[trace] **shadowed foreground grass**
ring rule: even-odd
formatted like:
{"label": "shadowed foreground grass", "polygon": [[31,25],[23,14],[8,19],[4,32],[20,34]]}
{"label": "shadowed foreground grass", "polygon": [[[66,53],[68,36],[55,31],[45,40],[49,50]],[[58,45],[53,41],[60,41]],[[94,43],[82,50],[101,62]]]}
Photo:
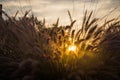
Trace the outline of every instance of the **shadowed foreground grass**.
{"label": "shadowed foreground grass", "polygon": [[25,15],[17,20],[15,14],[15,17],[9,17],[3,10],[3,14],[8,17],[7,21],[2,18],[0,18],[0,80],[120,80],[120,23],[119,19],[114,18],[110,20],[103,22],[102,25],[99,23],[100,19],[96,18],[92,18],[92,11],[90,12],[85,12],[82,25],[80,25],[80,29],[78,30],[73,29],[75,21],[77,20],[73,20],[69,11],[68,10],[69,17],[70,15],[71,24],[69,25],[63,26],[59,26],[59,17],[58,19],[55,24],[54,24],[49,28],[46,27],[45,23],[45,19],[42,21],[38,21],[38,20],[34,15],[27,17],[28,12],[25,13]]}

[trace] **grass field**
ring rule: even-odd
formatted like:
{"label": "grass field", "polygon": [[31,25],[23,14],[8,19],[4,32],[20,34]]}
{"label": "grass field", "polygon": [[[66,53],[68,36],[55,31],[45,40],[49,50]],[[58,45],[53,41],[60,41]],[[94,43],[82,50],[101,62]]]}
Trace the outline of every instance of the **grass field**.
{"label": "grass field", "polygon": [[71,22],[71,24],[62,26],[59,26],[59,17],[58,20],[51,27],[47,27],[46,25],[45,18],[43,21],[39,21],[36,17],[32,15],[27,17],[30,11],[26,11],[26,12],[23,16],[18,19],[16,19],[17,14],[13,17],[8,16],[3,10],[3,14],[9,18],[6,20],[2,18],[0,18],[0,80],[120,80],[120,20],[119,18],[115,18],[108,20],[104,19],[102,23],[100,24],[101,19],[97,18],[93,18],[93,11],[89,12],[86,10],[84,14],[83,23],[79,26],[79,30],[77,30],[73,29],[76,20],[73,20],[69,11],[68,12],[69,17]]}

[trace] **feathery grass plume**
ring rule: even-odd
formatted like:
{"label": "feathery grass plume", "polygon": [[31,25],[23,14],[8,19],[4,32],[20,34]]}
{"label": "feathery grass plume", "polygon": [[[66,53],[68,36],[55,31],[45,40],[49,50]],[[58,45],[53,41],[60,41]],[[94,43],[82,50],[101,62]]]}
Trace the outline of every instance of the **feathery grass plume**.
{"label": "feathery grass plume", "polygon": [[92,19],[92,21],[87,25],[90,26],[91,26],[96,23],[99,19],[97,18],[96,18]]}
{"label": "feathery grass plume", "polygon": [[[38,79],[45,80],[49,79],[50,80],[104,80],[119,80],[120,78],[119,76],[120,72],[120,54],[119,56],[120,50],[120,21],[115,18],[108,20],[101,25],[97,22],[101,19],[96,18],[92,18],[93,13],[91,10],[90,14],[86,9],[83,20],[80,30],[75,30],[71,28],[75,26],[74,23],[77,21],[72,19],[70,12],[68,10],[68,16],[69,14],[71,24],[68,26],[62,26],[58,27],[59,19],[59,17],[57,20],[55,26],[53,26],[49,28],[45,27],[45,18],[43,21],[39,21],[35,16],[27,16],[29,11],[25,13],[25,15],[17,20],[17,18],[13,19],[9,16],[4,12],[6,16],[8,16],[8,20],[4,20],[2,17],[0,20],[0,74],[0,79],[5,80],[12,79],[10,80],[25,79],[30,79],[34,80]],[[68,33],[67,30],[72,30]]]}
{"label": "feathery grass plume", "polygon": [[65,26],[65,30],[68,30],[68,32],[71,32],[72,28],[76,21],[75,19],[73,22],[70,23],[72,24]]}
{"label": "feathery grass plume", "polygon": [[28,15],[31,10],[27,11],[26,11],[23,17],[24,18]]}
{"label": "feathery grass plume", "polygon": [[82,26],[81,30],[83,34],[84,32],[85,22],[86,20],[87,10],[86,9],[83,19]]}
{"label": "feathery grass plume", "polygon": [[19,12],[20,11],[17,11],[14,16],[14,18],[16,18]]}
{"label": "feathery grass plume", "polygon": [[79,29],[76,34],[75,37],[76,40],[79,40],[79,36],[81,32],[81,29]]}
{"label": "feathery grass plume", "polygon": [[68,9],[68,13],[71,24],[73,21],[70,11]]}
{"label": "feathery grass plume", "polygon": [[70,29],[71,29],[76,21],[75,19],[74,21],[72,21],[70,25]]}
{"label": "feathery grass plume", "polygon": [[73,20],[71,14],[69,10],[68,9],[68,13],[71,24],[70,25],[65,27],[65,29],[69,29],[70,32],[73,26],[76,21],[77,20]]}
{"label": "feathery grass plume", "polygon": [[65,33],[63,29],[61,31],[63,38],[65,35]]}
{"label": "feathery grass plume", "polygon": [[76,30],[72,30],[71,34],[72,42],[73,42],[75,31]]}
{"label": "feathery grass plume", "polygon": [[59,19],[58,17],[56,24],[53,26],[58,27],[59,23]]}
{"label": "feathery grass plume", "polygon": [[94,26],[90,28],[89,27],[89,31],[88,29],[85,35],[85,39],[87,40],[92,36],[92,32],[93,34],[94,32],[97,27],[97,25]]}
{"label": "feathery grass plume", "polygon": [[89,27],[88,25],[92,15],[93,11],[91,11],[85,23],[85,27],[86,25],[85,30],[86,32]]}

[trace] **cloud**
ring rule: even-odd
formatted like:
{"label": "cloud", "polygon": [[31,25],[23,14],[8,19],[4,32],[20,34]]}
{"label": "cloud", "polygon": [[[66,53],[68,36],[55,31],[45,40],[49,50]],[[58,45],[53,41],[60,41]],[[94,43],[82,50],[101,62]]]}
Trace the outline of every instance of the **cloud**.
{"label": "cloud", "polygon": [[[69,19],[67,14],[67,10],[70,10],[71,13],[73,18],[78,20],[82,19],[84,9],[90,10],[94,10],[96,12],[95,15],[95,16],[99,17],[103,16],[107,13],[112,9],[116,7],[118,7],[119,10],[116,10],[116,13],[118,13],[119,13],[120,9],[120,0],[0,0],[0,3],[4,4],[3,5],[4,10],[10,14],[11,15],[12,13],[12,15],[18,10],[23,11],[23,12],[27,10],[32,9],[33,12],[35,16],[36,16],[40,19],[44,18],[45,16],[48,20],[48,22],[52,22],[56,21],[56,20],[59,16],[61,20],[61,22],[66,23],[68,23]],[[85,4],[85,9],[84,7]],[[116,14],[114,14],[116,15],[118,14]]]}

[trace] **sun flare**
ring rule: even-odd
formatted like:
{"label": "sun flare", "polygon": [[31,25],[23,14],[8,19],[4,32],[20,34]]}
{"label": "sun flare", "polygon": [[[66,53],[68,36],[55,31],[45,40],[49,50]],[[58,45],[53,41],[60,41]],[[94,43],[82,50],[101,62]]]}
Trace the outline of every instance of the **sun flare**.
{"label": "sun flare", "polygon": [[72,46],[69,46],[68,50],[71,51],[76,51],[77,47],[74,45],[70,45]]}

